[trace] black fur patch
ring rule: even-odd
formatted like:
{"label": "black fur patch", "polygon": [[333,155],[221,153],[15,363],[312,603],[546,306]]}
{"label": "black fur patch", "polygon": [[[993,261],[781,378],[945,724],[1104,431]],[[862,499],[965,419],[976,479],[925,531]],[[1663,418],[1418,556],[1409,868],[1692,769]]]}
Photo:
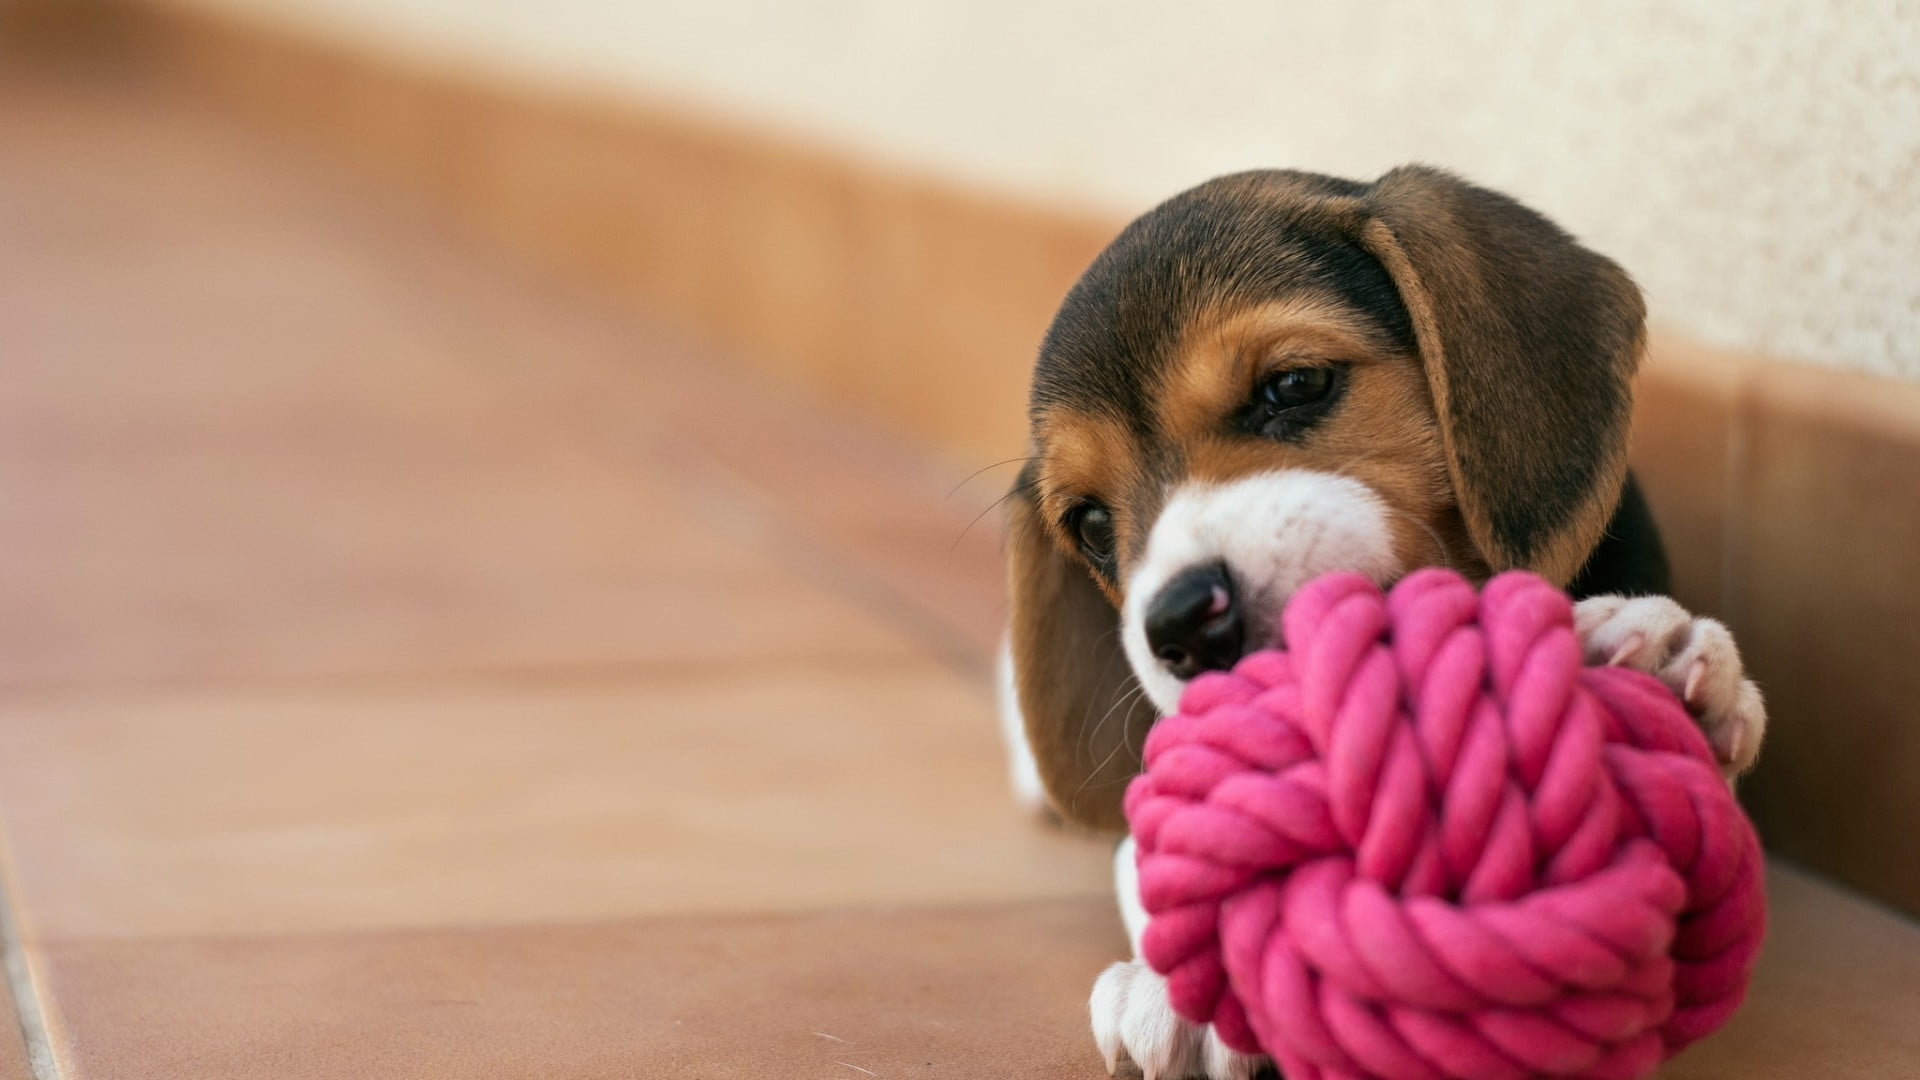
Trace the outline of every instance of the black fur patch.
{"label": "black fur patch", "polygon": [[1601,541],[1568,589],[1575,599],[1606,594],[1639,595],[1665,595],[1671,592],[1670,570],[1664,547],[1650,509],[1633,476],[1629,474],[1618,506]]}
{"label": "black fur patch", "polygon": [[1187,322],[1209,306],[1225,302],[1256,304],[1308,292],[1331,295],[1373,323],[1391,340],[1413,350],[1411,320],[1390,277],[1378,261],[1321,214],[1304,212],[1304,201],[1276,197],[1276,189],[1289,188],[1327,197],[1360,196],[1368,185],[1299,173],[1257,172],[1222,177],[1170,199],[1133,222],[1100,255],[1066,297],[1042,343],[1030,402],[1034,415],[1059,407],[1114,417],[1147,443],[1155,436],[1153,399],[1173,348]]}

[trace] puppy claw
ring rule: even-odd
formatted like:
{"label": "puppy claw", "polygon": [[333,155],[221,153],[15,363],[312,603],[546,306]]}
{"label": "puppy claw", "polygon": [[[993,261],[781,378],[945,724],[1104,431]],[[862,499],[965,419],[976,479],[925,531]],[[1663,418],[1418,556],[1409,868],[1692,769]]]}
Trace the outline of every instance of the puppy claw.
{"label": "puppy claw", "polygon": [[1681,697],[1684,703],[1697,710],[1702,704],[1700,692],[1709,670],[1709,661],[1705,656],[1694,660],[1688,669]]}
{"label": "puppy claw", "polygon": [[1669,598],[1601,596],[1582,601],[1575,607],[1575,622],[1587,661],[1631,668],[1656,677],[1675,693],[1698,721],[1725,773],[1732,778],[1753,765],[1762,743],[1766,720],[1764,701],[1758,687],[1746,677],[1739,653],[1728,628],[1714,619],[1695,617]]}
{"label": "puppy claw", "polygon": [[1739,724],[1729,724],[1723,729],[1722,738],[1715,740],[1715,751],[1720,760],[1725,763],[1737,763],[1741,761],[1745,742],[1745,727]]}
{"label": "puppy claw", "polygon": [[1636,633],[1628,636],[1613,652],[1606,662],[1606,666],[1620,666],[1628,662],[1645,644],[1645,636]]}

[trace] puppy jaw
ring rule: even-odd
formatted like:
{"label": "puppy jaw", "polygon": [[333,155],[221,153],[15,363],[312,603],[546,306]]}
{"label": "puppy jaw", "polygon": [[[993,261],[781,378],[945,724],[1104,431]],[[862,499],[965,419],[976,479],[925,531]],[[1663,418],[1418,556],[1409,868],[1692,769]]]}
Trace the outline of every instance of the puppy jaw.
{"label": "puppy jaw", "polygon": [[1242,590],[1250,649],[1272,644],[1281,607],[1294,590],[1316,575],[1336,570],[1353,570],[1383,583],[1403,573],[1405,544],[1386,502],[1364,482],[1338,474],[1299,469],[1282,469],[1250,475],[1224,483],[1187,482],[1174,489],[1148,537],[1145,554],[1127,578],[1121,633],[1128,660],[1146,693],[1163,714],[1174,710],[1185,685],[1154,657],[1145,634],[1146,609],[1154,597],[1177,574],[1192,567],[1223,561]]}

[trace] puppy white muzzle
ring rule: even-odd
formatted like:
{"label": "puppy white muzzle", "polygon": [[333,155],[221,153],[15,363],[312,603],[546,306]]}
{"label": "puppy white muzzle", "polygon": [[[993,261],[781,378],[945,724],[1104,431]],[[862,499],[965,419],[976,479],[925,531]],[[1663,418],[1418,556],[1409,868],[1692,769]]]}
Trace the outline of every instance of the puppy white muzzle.
{"label": "puppy white muzzle", "polygon": [[1187,681],[1202,671],[1229,667],[1246,652],[1272,644],[1280,608],[1295,589],[1318,574],[1349,569],[1384,582],[1399,573],[1385,502],[1366,484],[1348,476],[1304,470],[1278,470],[1219,484],[1186,483],[1174,491],[1150,532],[1145,555],[1128,579],[1122,634],[1130,664],[1149,697],[1163,713],[1172,712]]}

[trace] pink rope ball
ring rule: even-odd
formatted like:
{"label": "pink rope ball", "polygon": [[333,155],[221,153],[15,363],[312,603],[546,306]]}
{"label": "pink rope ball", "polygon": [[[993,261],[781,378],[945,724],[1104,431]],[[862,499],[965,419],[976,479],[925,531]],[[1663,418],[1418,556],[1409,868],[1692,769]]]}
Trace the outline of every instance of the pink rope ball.
{"label": "pink rope ball", "polygon": [[1567,595],[1524,571],[1498,575],[1481,592],[1449,570],[1412,573],[1387,595],[1358,574],[1329,574],[1298,591],[1282,617],[1288,651],[1263,651],[1189,685],[1180,712],[1155,726],[1126,799],[1146,912],[1143,957],[1166,978],[1173,1008],[1242,1052],[1271,1054],[1289,1080],[1640,1076],[1725,1021],[1743,998],[1766,921],[1760,846],[1696,724],[1669,690],[1640,672],[1583,664]]}

